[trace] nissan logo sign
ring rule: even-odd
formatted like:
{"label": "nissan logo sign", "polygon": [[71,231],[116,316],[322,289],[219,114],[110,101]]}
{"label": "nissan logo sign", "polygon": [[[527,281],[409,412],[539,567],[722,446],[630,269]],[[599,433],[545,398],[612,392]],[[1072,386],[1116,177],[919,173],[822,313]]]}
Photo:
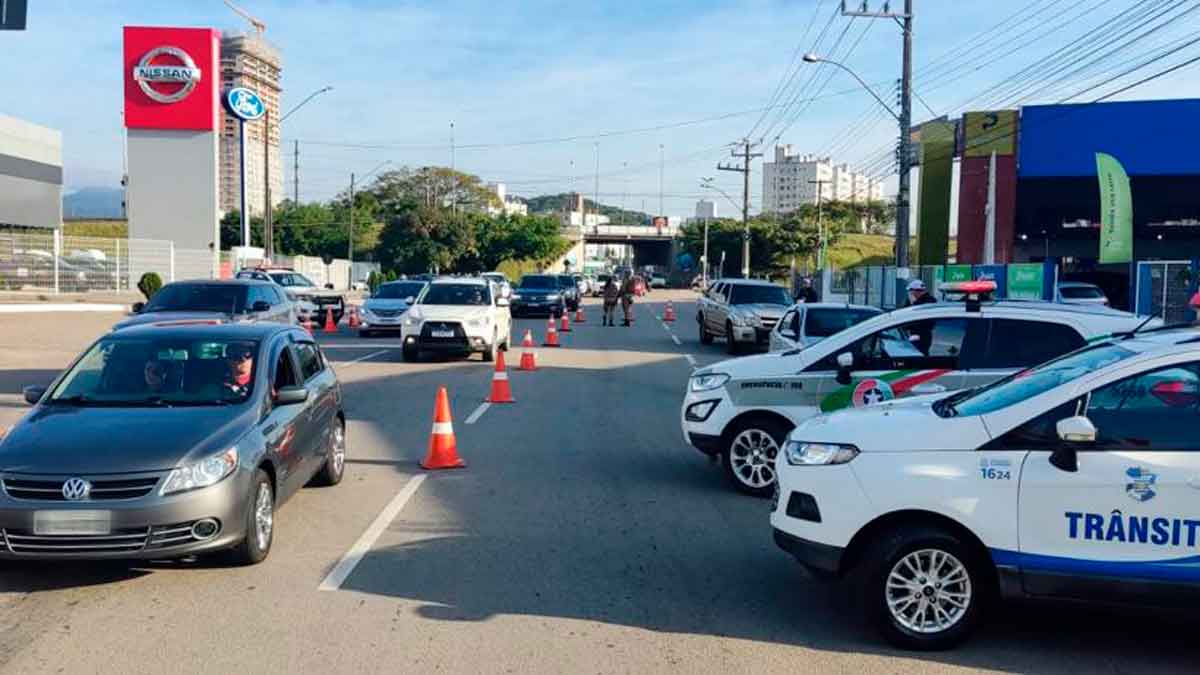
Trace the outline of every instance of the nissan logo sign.
{"label": "nissan logo sign", "polygon": [[[167,104],[181,101],[189,95],[201,79],[202,73],[190,56],[179,48],[168,46],[160,46],[149,51],[141,59],[133,71],[133,77],[145,95],[154,101]],[[155,62],[156,58],[166,62]]]}
{"label": "nissan logo sign", "polygon": [[80,501],[85,500],[90,496],[91,484],[80,478],[71,478],[64,482],[62,489],[62,493],[64,498],[69,501]]}

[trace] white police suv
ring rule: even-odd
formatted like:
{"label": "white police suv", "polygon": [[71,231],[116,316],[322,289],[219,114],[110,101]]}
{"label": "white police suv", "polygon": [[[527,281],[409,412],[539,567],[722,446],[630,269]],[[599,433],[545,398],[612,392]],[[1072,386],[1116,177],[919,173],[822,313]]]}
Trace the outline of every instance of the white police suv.
{"label": "white police suv", "polygon": [[813,571],[853,577],[864,608],[891,642],[911,649],[947,648],[968,637],[992,597],[1035,597],[1195,608],[1200,596],[1200,330],[1167,329],[1105,340],[987,386],[948,395],[929,396],[809,419],[792,431],[777,461],[780,480],[771,519],[777,544]]}
{"label": "white police suv", "polygon": [[868,319],[806,348],[723,361],[696,371],[691,377],[680,412],[683,434],[688,442],[703,453],[721,460],[726,473],[737,490],[768,497],[775,480],[775,457],[787,433],[800,422],[821,413],[849,407],[860,407],[913,395],[945,392],[983,385],[1083,346],[1089,340],[1137,328],[1144,318],[1106,308],[1020,301],[980,302],[995,287],[993,281],[942,285],[942,291],[968,300],[921,305]]}

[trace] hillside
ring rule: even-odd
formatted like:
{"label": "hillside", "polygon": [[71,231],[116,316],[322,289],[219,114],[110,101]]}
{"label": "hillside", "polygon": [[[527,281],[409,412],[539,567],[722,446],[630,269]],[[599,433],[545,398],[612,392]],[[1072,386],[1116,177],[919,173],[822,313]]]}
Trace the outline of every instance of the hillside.
{"label": "hillside", "polygon": [[119,218],[124,217],[122,203],[124,196],[123,190],[103,187],[86,187],[63,196],[63,219],[70,219],[93,218],[98,219]]}
{"label": "hillside", "polygon": [[[543,195],[526,199],[530,213],[558,213],[563,211],[569,203],[570,196],[567,192],[553,195]],[[617,207],[604,204],[599,205],[599,214],[609,217],[611,223],[642,224],[650,224],[650,215],[638,211],[626,210]],[[589,213],[594,213],[596,208],[596,202],[585,197],[585,207]]]}

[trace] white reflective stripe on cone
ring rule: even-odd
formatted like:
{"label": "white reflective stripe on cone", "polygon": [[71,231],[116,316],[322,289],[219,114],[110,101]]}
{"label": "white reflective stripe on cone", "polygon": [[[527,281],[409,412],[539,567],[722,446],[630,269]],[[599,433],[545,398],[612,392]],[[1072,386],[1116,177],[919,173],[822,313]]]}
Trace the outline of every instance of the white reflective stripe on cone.
{"label": "white reflective stripe on cone", "polygon": [[508,376],[507,372],[495,372],[493,380],[508,380]]}
{"label": "white reflective stripe on cone", "polygon": [[435,422],[432,426],[432,434],[437,435],[444,435],[453,434],[453,427],[451,422]]}

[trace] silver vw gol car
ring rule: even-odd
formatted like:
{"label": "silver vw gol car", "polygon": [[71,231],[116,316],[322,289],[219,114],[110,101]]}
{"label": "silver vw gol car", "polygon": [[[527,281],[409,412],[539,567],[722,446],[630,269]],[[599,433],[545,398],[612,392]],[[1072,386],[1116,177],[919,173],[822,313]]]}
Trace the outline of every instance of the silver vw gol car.
{"label": "silver vw gol car", "polygon": [[234,563],[251,564],[265,560],[272,546],[275,510],[308,482],[332,486],[342,480],[346,446],[342,394],[335,374],[308,333],[280,324],[192,325],[134,327],[106,335],[93,344],[47,388],[26,387],[25,398],[35,406],[0,442],[0,557],[25,559],[94,558],[169,559],[223,551]]}

